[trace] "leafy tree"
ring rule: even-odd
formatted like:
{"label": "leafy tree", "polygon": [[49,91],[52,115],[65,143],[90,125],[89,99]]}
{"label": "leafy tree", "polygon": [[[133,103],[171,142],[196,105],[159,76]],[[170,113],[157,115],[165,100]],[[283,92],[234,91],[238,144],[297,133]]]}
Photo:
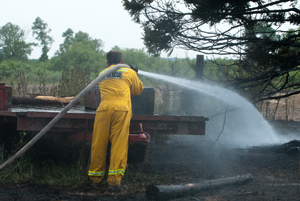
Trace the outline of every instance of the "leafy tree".
{"label": "leafy tree", "polygon": [[59,56],[66,52],[73,44],[77,42],[81,42],[84,44],[88,44],[92,50],[96,51],[94,52],[99,52],[103,53],[103,51],[102,49],[104,45],[103,41],[99,39],[93,39],[88,35],[90,34],[81,31],[77,32],[74,37],[74,31],[70,28],[62,34],[62,38],[63,36],[65,39],[63,44],[60,44],[60,48],[59,51],[56,52],[56,55]]}
{"label": "leafy tree", "polygon": [[69,29],[62,34],[62,37],[66,38],[65,39],[63,44],[60,44],[59,52],[56,53],[61,54],[67,51],[69,47],[71,47],[74,41],[74,35],[73,37],[74,32],[73,30],[69,28]]}
{"label": "leafy tree", "polygon": [[5,77],[7,78],[11,76],[12,74],[16,69],[15,65],[16,61],[10,60],[5,60],[1,62],[0,65],[0,78],[4,78]]}
{"label": "leafy tree", "polygon": [[91,72],[98,76],[99,70],[105,67],[105,55],[103,49],[102,51],[103,46],[103,42],[99,39],[95,39],[91,38],[88,34],[81,31],[78,32],[74,35],[73,29],[69,29],[63,33],[63,37],[65,37],[64,43],[60,45],[60,49],[56,52],[55,56],[51,61],[52,65],[51,70],[61,70],[66,67],[68,68],[72,68],[76,66],[80,69],[85,69],[89,68]]}
{"label": "leafy tree", "polygon": [[102,47],[103,49],[104,45],[105,44],[101,41],[103,40],[97,39],[93,39],[90,37],[88,36],[90,35],[84,32],[80,31],[76,33],[74,38],[74,42],[83,42],[81,43],[86,44],[90,46],[92,50],[96,52],[97,53],[101,53],[99,52],[103,53]]}
{"label": "leafy tree", "polygon": [[300,56],[294,49],[299,49],[298,39],[300,36],[298,30],[286,30],[285,26],[300,25],[300,11],[297,7],[297,0],[271,0],[267,1],[259,0],[247,0],[243,1],[239,0],[206,0],[202,1],[198,0],[172,0],[168,1],[152,0],[123,0],[123,6],[130,14],[135,22],[141,24],[144,30],[144,35],[143,39],[149,53],[153,54],[157,56],[163,51],[171,53],[175,47],[196,51],[200,53],[236,56],[238,68],[238,73],[241,77],[232,76],[223,83],[228,87],[237,88],[243,90],[252,88],[254,93],[248,94],[256,101],[266,98],[274,99],[282,97],[276,93],[285,90],[289,90],[285,96],[300,93],[300,82],[295,84],[295,77],[290,77],[290,72],[295,72],[299,70]]}
{"label": "leafy tree", "polygon": [[33,35],[36,35],[35,39],[40,41],[40,45],[42,46],[42,54],[39,59],[40,61],[44,61],[48,60],[48,55],[47,55],[50,49],[51,44],[55,41],[53,39],[50,35],[49,37],[49,33],[51,32],[51,29],[48,29],[48,24],[43,21],[40,17],[37,17],[33,23],[32,29],[33,31]]}
{"label": "leafy tree", "polygon": [[27,61],[28,57],[31,53],[32,49],[31,48],[31,44],[25,42],[25,37],[24,39],[25,32],[17,25],[15,25],[10,22],[0,28],[0,57],[5,60],[8,59]]}

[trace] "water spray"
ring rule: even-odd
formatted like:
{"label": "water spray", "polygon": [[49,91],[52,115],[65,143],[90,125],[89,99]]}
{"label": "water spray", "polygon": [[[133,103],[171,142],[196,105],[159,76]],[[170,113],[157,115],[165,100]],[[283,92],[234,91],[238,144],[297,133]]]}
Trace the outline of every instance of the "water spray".
{"label": "water spray", "polygon": [[15,154],[5,162],[0,165],[0,170],[4,169],[18,158],[21,156],[28,150],[40,139],[61,119],[79,100],[83,98],[85,94],[93,88],[97,83],[102,81],[105,77],[106,76],[110,74],[116,70],[122,67],[130,68],[131,67],[125,64],[118,64],[110,68],[100,75],[94,80],[84,89],[61,111],[34,137],[22,148]]}
{"label": "water spray", "polygon": [[[230,90],[217,86],[215,86],[198,81],[188,80],[164,75],[160,75],[139,70],[139,74],[147,77],[152,78],[166,82],[198,92],[200,92],[220,100],[224,102],[239,108],[239,110],[234,110],[239,113],[231,114],[231,117],[237,119],[237,121],[244,121],[248,127],[240,125],[234,121],[226,122],[226,131],[231,127],[232,129],[223,137],[226,137],[229,144],[236,146],[242,147],[246,147],[253,144],[258,145],[274,143],[278,143],[281,141],[267,121],[263,117],[251,103],[247,100],[238,94]],[[216,124],[212,123],[210,118],[211,127],[213,133],[217,133],[220,131],[216,131]]]}

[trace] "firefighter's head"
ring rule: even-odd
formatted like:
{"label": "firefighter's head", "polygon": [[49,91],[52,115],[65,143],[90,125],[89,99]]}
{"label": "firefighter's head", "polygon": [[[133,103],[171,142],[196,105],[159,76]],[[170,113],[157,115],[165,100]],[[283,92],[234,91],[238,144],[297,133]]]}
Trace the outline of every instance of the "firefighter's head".
{"label": "firefighter's head", "polygon": [[122,54],[121,52],[117,51],[110,51],[106,54],[107,64],[109,66],[115,64],[121,64],[123,63]]}

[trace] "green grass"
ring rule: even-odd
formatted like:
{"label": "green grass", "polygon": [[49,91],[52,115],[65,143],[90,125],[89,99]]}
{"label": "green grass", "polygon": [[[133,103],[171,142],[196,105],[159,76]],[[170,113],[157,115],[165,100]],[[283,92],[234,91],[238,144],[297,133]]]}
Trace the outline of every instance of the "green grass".
{"label": "green grass", "polygon": [[[47,185],[52,187],[82,190],[91,188],[90,183],[86,174],[86,166],[78,165],[80,164],[74,165],[57,166],[53,161],[48,161],[42,164],[38,162],[28,154],[25,154],[10,165],[0,172],[0,181],[2,185],[11,186],[18,184],[22,184]],[[125,174],[121,182],[129,187],[128,193],[144,192],[148,185],[155,184],[164,184],[178,182],[176,176],[155,173],[151,173],[145,169],[139,169],[129,164]],[[107,187],[106,176],[100,184],[100,188],[104,191]],[[3,149],[0,149],[0,160],[4,161],[4,157]]]}
{"label": "green grass", "polygon": [[[77,184],[83,183],[86,178],[85,175],[85,168],[81,165],[70,165],[62,167],[57,165],[50,160],[45,161],[41,162],[28,152],[22,156],[14,161],[11,165],[0,171],[0,181],[2,184],[11,185],[22,183],[26,183],[43,184],[53,186],[61,186],[76,187]],[[26,137],[26,133],[20,133],[20,138],[16,138],[12,143],[13,147],[9,154],[4,148],[4,145],[0,146],[0,162],[4,162],[22,148],[30,139]]]}
{"label": "green grass", "polygon": [[[72,165],[61,167],[56,165],[50,161],[43,165],[39,164],[35,161],[29,155],[25,155],[16,160],[14,163],[4,169],[4,170],[0,171],[0,181],[2,184],[11,185],[23,183],[32,183],[40,185],[46,185],[58,187],[77,187],[84,182],[86,178],[85,173],[85,168],[74,165]],[[3,156],[2,154],[1,160],[3,160]]]}

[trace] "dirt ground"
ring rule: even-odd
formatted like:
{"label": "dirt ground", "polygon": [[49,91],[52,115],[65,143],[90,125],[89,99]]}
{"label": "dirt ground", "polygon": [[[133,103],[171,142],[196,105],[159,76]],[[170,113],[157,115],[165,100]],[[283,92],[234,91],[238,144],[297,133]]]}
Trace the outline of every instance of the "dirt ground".
{"label": "dirt ground", "polygon": [[[218,201],[279,200],[300,200],[299,178],[300,174],[300,153],[298,153],[300,145],[299,141],[292,141],[284,144],[265,147],[252,147],[243,149],[231,148],[205,141],[206,140],[199,141],[192,139],[186,140],[186,137],[177,137],[173,140],[169,141],[161,147],[156,146],[154,142],[150,144],[150,164],[148,168],[149,173],[166,174],[176,182],[169,185],[175,184],[196,183],[204,181],[237,176],[251,173],[254,179],[241,185],[228,185],[213,189],[205,190],[191,194],[185,194],[177,198],[170,198],[167,200],[176,201],[184,201],[188,200],[203,201]],[[117,194],[109,194],[101,190],[93,188],[72,189],[54,188],[47,186],[38,186],[28,183],[12,186],[4,186],[0,183],[0,200],[107,200],[137,200],[141,201],[146,200],[150,200],[143,191],[136,193],[132,193],[130,185],[128,190],[122,192]],[[145,190],[147,186],[140,187]],[[159,185],[157,182],[153,185]],[[130,172],[131,165],[128,169]]]}

